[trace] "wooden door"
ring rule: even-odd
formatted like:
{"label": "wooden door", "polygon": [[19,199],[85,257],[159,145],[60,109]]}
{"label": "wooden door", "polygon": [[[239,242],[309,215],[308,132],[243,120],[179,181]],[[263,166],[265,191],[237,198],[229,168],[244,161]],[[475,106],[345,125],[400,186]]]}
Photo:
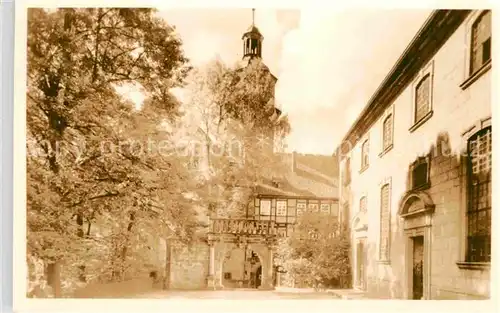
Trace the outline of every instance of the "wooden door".
{"label": "wooden door", "polygon": [[413,274],[412,285],[412,298],[416,300],[421,300],[423,297],[423,279],[424,257],[424,236],[418,236],[413,238],[413,247],[412,270]]}
{"label": "wooden door", "polygon": [[366,289],[366,269],[365,271],[366,261],[365,263],[366,257],[365,248],[363,240],[359,240],[357,244],[357,258],[356,256],[357,264],[357,283],[358,287],[364,290]]}

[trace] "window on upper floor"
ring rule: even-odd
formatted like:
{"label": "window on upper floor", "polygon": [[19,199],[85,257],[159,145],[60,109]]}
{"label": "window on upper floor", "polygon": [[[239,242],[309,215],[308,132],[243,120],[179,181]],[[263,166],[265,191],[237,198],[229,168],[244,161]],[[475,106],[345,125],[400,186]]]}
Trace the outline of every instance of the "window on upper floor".
{"label": "window on upper floor", "polygon": [[491,40],[492,28],[491,11],[487,10],[482,13],[475,21],[472,26],[471,33],[470,73],[471,75],[477,72],[484,65],[491,60]]}
{"label": "window on upper floor", "polygon": [[421,189],[429,187],[429,157],[420,157],[412,164],[410,168],[411,174],[411,189]]}
{"label": "window on upper floor", "polygon": [[359,205],[359,211],[362,212],[366,212],[367,210],[367,200],[366,196],[362,196],[364,197],[361,197]]}
{"label": "window on upper floor", "polygon": [[330,204],[328,203],[321,203],[320,210],[320,212],[326,214],[330,214]]}
{"label": "window on upper floor", "polygon": [[384,151],[388,149],[392,146],[393,142],[393,118],[392,114],[390,114],[384,119],[383,126],[383,149]]}
{"label": "window on upper floor", "polygon": [[428,113],[429,113],[431,109],[430,104],[430,98],[431,78],[430,74],[428,74],[422,78],[417,85],[415,89],[415,101],[414,122],[417,123],[425,118]]}
{"label": "window on upper floor", "polygon": [[319,211],[319,205],[317,201],[312,202],[310,199],[308,202],[308,210],[307,208],[308,212],[310,212],[315,213]]}
{"label": "window on upper floor", "polygon": [[467,176],[467,196],[468,200],[467,215],[467,241],[466,262],[491,262],[491,200],[492,196],[491,187],[492,151],[492,128],[488,127],[481,130],[469,138],[467,148],[468,159]]}
{"label": "window on upper floor", "polygon": [[260,202],[260,215],[264,215],[268,216],[271,215],[271,200],[267,199],[261,199]]}
{"label": "window on upper floor", "polygon": [[363,170],[369,166],[369,141],[367,138],[363,143],[361,149],[361,170]]}
{"label": "window on upper floor", "polygon": [[287,216],[287,200],[277,200],[276,203],[276,215],[279,216]]}
{"label": "window on upper floor", "polygon": [[302,216],[307,210],[307,204],[305,200],[298,200],[297,202],[296,213],[298,217]]}
{"label": "window on upper floor", "polygon": [[390,196],[390,184],[384,184],[381,189],[381,194],[380,217],[380,238],[379,253],[379,257],[381,261],[388,261],[390,258]]}

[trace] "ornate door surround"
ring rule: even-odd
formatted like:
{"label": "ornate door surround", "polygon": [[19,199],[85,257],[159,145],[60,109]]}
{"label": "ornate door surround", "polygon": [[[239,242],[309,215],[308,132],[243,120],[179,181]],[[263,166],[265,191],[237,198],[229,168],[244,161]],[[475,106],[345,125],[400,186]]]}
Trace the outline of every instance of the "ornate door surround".
{"label": "ornate door surround", "polygon": [[431,237],[432,217],[435,207],[431,197],[425,191],[411,191],[406,193],[400,201],[399,210],[399,215],[403,220],[403,225],[405,241],[405,270],[404,297],[407,299],[413,299],[414,249],[414,242],[417,237],[422,237],[423,241],[422,273],[423,281],[423,286],[422,299],[427,300],[431,299],[430,285],[431,281]]}

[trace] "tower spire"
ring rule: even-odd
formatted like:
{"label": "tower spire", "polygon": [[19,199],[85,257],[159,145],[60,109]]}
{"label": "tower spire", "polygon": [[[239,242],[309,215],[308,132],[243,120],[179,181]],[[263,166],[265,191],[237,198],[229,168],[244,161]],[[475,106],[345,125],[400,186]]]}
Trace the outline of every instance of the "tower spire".
{"label": "tower spire", "polygon": [[262,58],[262,46],[263,36],[255,25],[255,8],[252,8],[252,23],[249,29],[244,33],[242,37],[243,43],[243,58],[245,59]]}

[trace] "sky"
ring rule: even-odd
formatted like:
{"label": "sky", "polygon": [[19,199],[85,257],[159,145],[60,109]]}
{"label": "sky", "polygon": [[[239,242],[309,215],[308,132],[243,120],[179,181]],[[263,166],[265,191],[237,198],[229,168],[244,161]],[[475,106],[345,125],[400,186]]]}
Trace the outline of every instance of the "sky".
{"label": "sky", "polygon": [[[288,150],[304,153],[323,154],[332,154],[369,99],[430,14],[430,9],[395,9],[391,10],[373,9],[347,9],[277,10],[256,8],[255,23],[263,35],[263,60],[278,79],[276,87],[276,103],[289,117],[293,132],[287,137]],[[242,35],[252,22],[252,9],[180,9],[160,10],[159,14],[170,24],[174,26],[183,43],[185,53],[194,66],[201,66],[217,56],[230,65],[242,59]]]}

